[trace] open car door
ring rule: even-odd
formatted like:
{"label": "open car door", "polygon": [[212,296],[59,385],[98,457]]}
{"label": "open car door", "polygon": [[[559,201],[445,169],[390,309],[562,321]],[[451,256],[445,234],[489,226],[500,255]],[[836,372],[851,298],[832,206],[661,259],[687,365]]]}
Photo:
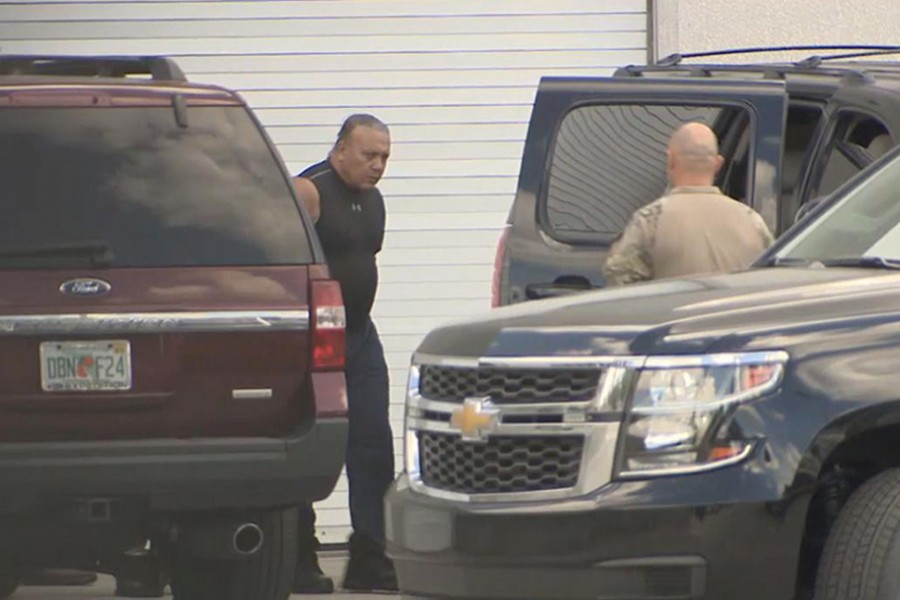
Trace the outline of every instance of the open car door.
{"label": "open car door", "polygon": [[[608,249],[636,210],[660,197],[667,187],[666,150],[671,133],[686,121],[706,122],[717,133],[725,162],[716,182],[725,193],[751,206],[762,215],[773,232],[777,232],[779,176],[787,100],[783,81],[706,80],[692,77],[667,77],[653,78],[612,77],[608,78],[543,78],[537,93],[521,167],[518,190],[510,225],[519,235],[511,236],[505,253],[510,302],[548,297],[606,285],[601,271]],[[560,252],[566,253],[564,262],[558,259]]]}

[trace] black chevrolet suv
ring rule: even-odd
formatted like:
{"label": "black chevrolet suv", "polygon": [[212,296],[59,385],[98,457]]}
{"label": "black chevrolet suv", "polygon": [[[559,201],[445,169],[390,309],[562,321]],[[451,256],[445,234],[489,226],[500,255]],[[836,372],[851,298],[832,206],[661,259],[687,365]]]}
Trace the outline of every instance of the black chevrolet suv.
{"label": "black chevrolet suv", "polygon": [[165,57],[56,57],[0,55],[0,402],[0,597],[13,592],[22,572],[39,565],[109,571],[146,594],[160,593],[170,574],[174,597],[189,600],[285,600],[292,588],[297,549],[297,505],[327,497],[341,472],[347,428],[344,365],[344,310],[338,283],[331,278],[311,221],[295,197],[291,179],[277,151],[244,101],[231,90],[188,82],[176,63]]}
{"label": "black chevrolet suv", "polygon": [[897,600],[900,588],[900,149],[894,149],[819,205],[776,243],[751,269],[741,273],[656,281],[497,308],[477,319],[432,330],[416,350],[410,371],[405,428],[405,471],[387,496],[388,541],[404,598],[588,600]]}
{"label": "black chevrolet suv", "polygon": [[[725,162],[716,183],[725,193],[757,209],[777,236],[784,232],[803,211],[900,142],[900,63],[886,60],[900,52],[900,47],[810,47],[749,49],[670,56],[652,65],[622,67],[611,77],[548,77],[540,81],[524,149],[516,198],[497,251],[492,302],[496,306],[605,286],[601,268],[609,247],[635,210],[659,197],[666,187],[665,148],[672,131],[686,121],[702,121],[716,130]],[[778,50],[813,51],[820,53],[798,62],[731,64],[699,62],[710,57]],[[842,52],[822,55],[828,49]]]}

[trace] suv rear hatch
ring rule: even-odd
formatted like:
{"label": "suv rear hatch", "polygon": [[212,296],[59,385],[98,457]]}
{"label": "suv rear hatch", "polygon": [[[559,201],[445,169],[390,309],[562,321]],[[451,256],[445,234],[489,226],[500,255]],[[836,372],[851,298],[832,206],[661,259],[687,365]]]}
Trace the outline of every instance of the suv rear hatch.
{"label": "suv rear hatch", "polygon": [[33,85],[0,87],[0,175],[5,218],[0,223],[0,390],[0,441],[80,440],[173,437],[280,435],[296,428],[315,413],[310,380],[310,270],[322,274],[308,231],[292,193],[288,175],[268,139],[245,106],[231,94],[212,88],[112,83],[99,89]]}

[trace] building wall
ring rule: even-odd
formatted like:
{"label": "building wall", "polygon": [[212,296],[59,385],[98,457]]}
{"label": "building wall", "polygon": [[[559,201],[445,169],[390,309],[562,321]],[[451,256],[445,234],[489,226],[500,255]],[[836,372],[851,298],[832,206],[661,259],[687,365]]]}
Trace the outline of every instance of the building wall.
{"label": "building wall", "polygon": [[[307,0],[195,1],[33,0],[26,2],[0,2],[0,51],[7,53],[114,54],[167,54],[175,57],[191,80],[220,84],[239,90],[263,122],[293,173],[325,157],[342,120],[352,112],[371,111],[386,121],[392,129],[393,153],[381,188],[386,198],[388,219],[384,250],[380,256],[381,283],[373,316],[381,330],[390,370],[392,415],[399,469],[404,393],[410,355],[425,333],[437,324],[488,309],[495,246],[515,192],[522,148],[536,86],[542,75],[604,75],[620,64],[647,61],[647,0]],[[345,481],[342,477],[334,494],[319,505],[318,531],[323,542],[342,542],[349,527]]]}
{"label": "building wall", "polygon": [[[900,1],[891,0],[652,0],[656,43],[655,53],[659,57],[675,52],[691,52],[731,48],[758,46],[828,44],[900,45]],[[795,54],[752,54],[754,60],[781,59],[808,56],[808,51]],[[722,57],[723,62],[748,60],[747,56]]]}
{"label": "building wall", "polygon": [[[649,38],[656,54],[759,45],[844,43],[900,44],[900,2],[894,0],[554,0],[251,0],[38,1],[0,2],[0,51],[5,53],[120,54],[168,54],[175,57],[191,79],[237,88],[257,112],[293,173],[324,157],[343,118],[355,111],[373,111],[393,129],[393,155],[382,186],[388,208],[388,231],[380,261],[382,280],[374,314],[383,335],[392,382],[392,417],[399,465],[404,385],[410,354],[426,331],[440,323],[487,309],[495,244],[515,191],[521,153],[536,84],[542,75],[605,75],[621,64],[645,62]],[[319,505],[319,532],[324,542],[340,542],[347,532],[346,481],[342,478],[334,495]],[[652,33],[648,35],[647,6],[652,7]]]}

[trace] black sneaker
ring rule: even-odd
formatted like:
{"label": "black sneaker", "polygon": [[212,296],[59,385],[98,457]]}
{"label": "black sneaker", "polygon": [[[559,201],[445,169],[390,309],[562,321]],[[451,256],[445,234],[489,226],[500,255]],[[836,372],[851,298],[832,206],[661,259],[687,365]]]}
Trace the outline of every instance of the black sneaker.
{"label": "black sneaker", "polygon": [[299,559],[296,568],[294,584],[292,590],[294,594],[331,594],[334,590],[334,585],[333,581],[330,577],[326,576],[320,567],[315,550],[311,550],[301,549]]}
{"label": "black sneaker", "polygon": [[392,562],[382,553],[381,555],[351,556],[345,572],[342,588],[351,591],[369,592],[378,591],[392,592],[399,590],[395,571]]}
{"label": "black sneaker", "polygon": [[117,559],[113,571],[116,581],[115,596],[129,598],[155,598],[162,597],[169,582],[169,570],[159,556],[143,549],[135,549],[124,554]]}
{"label": "black sneaker", "polygon": [[320,572],[307,570],[301,571],[296,572],[294,585],[292,589],[292,593],[297,594],[331,594],[334,590],[334,584],[332,579]]}

